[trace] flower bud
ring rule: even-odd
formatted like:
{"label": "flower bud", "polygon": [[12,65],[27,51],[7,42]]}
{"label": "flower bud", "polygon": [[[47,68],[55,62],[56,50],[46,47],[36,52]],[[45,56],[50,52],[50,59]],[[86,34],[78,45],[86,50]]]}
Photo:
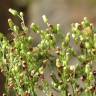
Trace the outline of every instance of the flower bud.
{"label": "flower bud", "polygon": [[23,18],[24,15],[23,12],[20,12],[20,16]]}
{"label": "flower bud", "polygon": [[16,10],[9,8],[9,11],[12,15],[17,16],[18,14],[18,12]]}
{"label": "flower bud", "polygon": [[30,27],[30,29],[31,27],[33,31],[36,32],[40,29],[39,28],[35,23],[32,23]]}
{"label": "flower bud", "polygon": [[84,28],[82,32],[84,36],[88,36],[88,37],[92,35],[92,29],[89,27],[85,27],[87,28]]}
{"label": "flower bud", "polygon": [[89,42],[85,42],[85,48],[90,49],[91,47],[91,46]]}
{"label": "flower bud", "polygon": [[78,57],[80,61],[82,61],[86,60],[86,56],[85,55],[81,55]]}
{"label": "flower bud", "polygon": [[85,67],[85,72],[88,74],[90,71],[90,65],[88,63]]}
{"label": "flower bud", "polygon": [[90,23],[87,17],[84,17],[84,23],[86,27],[91,25],[90,24]]}
{"label": "flower bud", "polygon": [[39,68],[39,72],[41,75],[44,74],[44,69],[45,68],[41,67]]}
{"label": "flower bud", "polygon": [[61,64],[59,59],[57,57],[56,62],[56,67],[59,68],[61,67]]}
{"label": "flower bud", "polygon": [[70,68],[71,71],[75,71],[76,69],[75,65],[71,65]]}
{"label": "flower bud", "polygon": [[57,84],[53,81],[52,80],[52,84],[54,87],[58,87]]}
{"label": "flower bud", "polygon": [[65,43],[68,45],[70,41],[70,33],[67,33],[66,37],[65,38]]}
{"label": "flower bud", "polygon": [[48,23],[48,17],[47,19],[46,15],[44,15],[42,16],[44,23]]}
{"label": "flower bud", "polygon": [[57,33],[60,29],[60,24],[57,24]]}
{"label": "flower bud", "polygon": [[19,31],[19,27],[15,25],[14,24],[13,29],[14,32],[18,32]]}
{"label": "flower bud", "polygon": [[59,85],[58,88],[60,90],[63,88]]}
{"label": "flower bud", "polygon": [[32,52],[27,52],[27,56],[28,54],[30,57],[31,53]]}
{"label": "flower bud", "polygon": [[8,23],[10,28],[12,29],[14,25],[13,21],[11,20],[13,19],[8,19]]}
{"label": "flower bud", "polygon": [[88,78],[90,81],[93,80],[93,73],[91,71],[88,76]]}
{"label": "flower bud", "polygon": [[77,30],[80,24],[79,23],[75,23],[75,26],[76,30]]}
{"label": "flower bud", "polygon": [[32,37],[30,35],[28,38],[28,41],[32,41]]}

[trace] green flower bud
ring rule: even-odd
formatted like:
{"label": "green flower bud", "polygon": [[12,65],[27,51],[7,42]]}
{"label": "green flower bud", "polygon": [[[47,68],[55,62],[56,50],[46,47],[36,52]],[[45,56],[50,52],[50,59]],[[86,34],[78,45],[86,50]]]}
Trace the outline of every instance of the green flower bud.
{"label": "green flower bud", "polygon": [[81,23],[84,29],[85,28],[87,27],[90,26],[90,23],[87,18],[88,17],[84,17],[84,19]]}
{"label": "green flower bud", "polygon": [[87,17],[84,17],[84,21],[85,27],[90,26],[90,23]]}
{"label": "green flower bud", "polygon": [[56,67],[59,68],[61,67],[61,64],[59,59],[57,57],[56,62]]}
{"label": "green flower bud", "polygon": [[19,27],[15,25],[14,24],[13,29],[14,32],[18,32],[19,31]]}
{"label": "green flower bud", "polygon": [[18,66],[14,66],[14,71],[17,71],[18,70]]}
{"label": "green flower bud", "polygon": [[12,15],[17,16],[18,14],[18,12],[16,10],[9,8],[9,11]]}
{"label": "green flower bud", "polygon": [[78,37],[80,37],[80,41],[83,41],[84,39],[85,38],[81,35]]}
{"label": "green flower bud", "polygon": [[32,41],[32,37],[30,35],[28,38],[28,41]]}
{"label": "green flower bud", "polygon": [[81,25],[79,23],[75,23],[75,30],[78,30],[78,27]]}
{"label": "green flower bud", "polygon": [[25,46],[22,42],[21,44],[21,48],[22,50],[26,47]]}
{"label": "green flower bud", "polygon": [[81,61],[85,61],[86,60],[86,56],[85,55],[81,55],[77,58]]}
{"label": "green flower bud", "polygon": [[88,80],[93,80],[94,79],[93,74],[91,71],[88,76]]}
{"label": "green flower bud", "polygon": [[65,36],[65,41],[66,45],[68,45],[70,41],[70,33],[67,33],[66,38]]}
{"label": "green flower bud", "polygon": [[85,27],[84,22],[83,20],[81,23],[83,26],[84,27]]}
{"label": "green flower bud", "polygon": [[13,29],[14,24],[12,20],[13,19],[8,19],[8,23],[10,28]]}
{"label": "green flower bud", "polygon": [[32,23],[30,27],[34,32],[35,32],[39,31],[39,27],[34,23]]}
{"label": "green flower bud", "polygon": [[59,85],[58,88],[60,90],[63,88]]}
{"label": "green flower bud", "polygon": [[39,73],[42,74],[44,74],[44,68],[42,67],[39,68]]}
{"label": "green flower bud", "polygon": [[32,52],[27,52],[27,55],[30,55],[31,53]]}
{"label": "green flower bud", "polygon": [[74,72],[76,70],[76,66],[75,65],[71,65],[70,68],[70,70]]}
{"label": "green flower bud", "polygon": [[23,18],[24,15],[23,12],[20,12],[20,16]]}
{"label": "green flower bud", "polygon": [[73,32],[72,34],[73,40],[76,36]]}
{"label": "green flower bud", "polygon": [[91,46],[89,42],[85,42],[85,48],[90,49],[91,47]]}
{"label": "green flower bud", "polygon": [[44,23],[48,23],[48,17],[47,19],[46,15],[44,15],[42,16]]}
{"label": "green flower bud", "polygon": [[22,28],[24,32],[28,32],[28,28],[23,21],[22,23],[21,21],[21,28]]}
{"label": "green flower bud", "polygon": [[88,63],[85,67],[85,71],[87,74],[90,73],[90,65]]}
{"label": "green flower bud", "polygon": [[58,87],[57,84],[53,81],[52,80],[52,84],[54,87]]}
{"label": "green flower bud", "polygon": [[60,24],[57,24],[57,32],[60,31]]}
{"label": "green flower bud", "polygon": [[68,61],[64,60],[63,61],[63,66],[66,66],[68,63]]}
{"label": "green flower bud", "polygon": [[12,80],[12,78],[9,78],[8,81],[11,82]]}
{"label": "green flower bud", "polygon": [[55,47],[55,42],[52,40],[48,41],[50,42],[50,45],[48,45],[52,48]]}
{"label": "green flower bud", "polygon": [[11,69],[13,73],[18,71],[18,67],[16,66],[15,66]]}
{"label": "green flower bud", "polygon": [[82,34],[85,36],[89,36],[87,37],[92,36],[92,32],[93,33],[91,28],[89,27],[87,27],[83,29]]}

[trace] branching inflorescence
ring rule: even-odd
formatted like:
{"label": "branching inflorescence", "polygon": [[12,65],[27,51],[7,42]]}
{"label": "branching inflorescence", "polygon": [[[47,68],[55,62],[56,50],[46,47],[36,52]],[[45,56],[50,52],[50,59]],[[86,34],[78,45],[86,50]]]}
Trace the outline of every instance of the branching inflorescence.
{"label": "branching inflorescence", "polygon": [[[12,19],[8,19],[8,23],[11,31],[12,31],[13,38],[12,41],[8,40],[1,33],[0,36],[0,70],[6,77],[5,88],[3,96],[4,95],[10,96],[10,89],[14,94],[14,96],[38,96],[37,91],[37,90],[41,90],[41,92],[44,92],[45,96],[55,96],[54,91],[58,92],[60,96],[96,96],[96,44],[96,34],[95,29],[91,23],[89,22],[87,18],[83,18],[85,19],[79,24],[79,23],[72,24],[71,31],[71,32],[66,34],[61,42],[59,48],[57,45],[57,37],[60,31],[60,24],[54,25],[49,24],[47,17],[44,15],[42,16],[44,22],[47,26],[46,30],[42,30],[39,26],[34,23],[31,24],[30,28],[29,28],[25,25],[22,12],[17,12],[16,10],[10,9],[9,8],[9,12],[16,17],[20,19],[21,25],[20,27],[14,24],[13,20]],[[35,47],[33,47],[33,37],[27,34],[29,30],[31,30],[37,34],[39,34],[41,39],[40,43]],[[50,79],[51,77],[50,83],[46,78],[45,71],[47,70],[49,66],[54,67],[50,72]],[[80,52],[78,53],[70,43],[70,40],[73,40],[75,45],[78,46]],[[78,62],[74,63],[70,62],[74,57]],[[40,81],[42,81],[42,84],[39,84]]]}

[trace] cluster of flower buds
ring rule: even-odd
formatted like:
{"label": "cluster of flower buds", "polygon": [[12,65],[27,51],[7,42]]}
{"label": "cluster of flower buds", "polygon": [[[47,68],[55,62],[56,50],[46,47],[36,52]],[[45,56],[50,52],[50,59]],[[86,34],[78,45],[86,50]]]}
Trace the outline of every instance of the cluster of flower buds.
{"label": "cluster of flower buds", "polygon": [[[55,25],[51,25],[48,20],[48,19],[44,14],[42,17],[45,24],[47,25],[45,30],[42,30],[37,24],[33,23],[31,24],[30,28],[27,27],[24,22],[23,13],[12,9],[9,9],[9,12],[16,17],[20,19],[21,25],[22,26],[19,26],[15,25],[12,19],[8,19],[8,23],[13,35],[12,43],[8,40],[1,34],[0,35],[0,74],[2,71],[6,77],[5,89],[5,93],[2,95],[5,96],[4,94],[9,94],[11,93],[7,90],[13,90],[15,95],[18,96],[39,96],[38,92],[36,91],[38,90],[42,91],[46,96],[55,96],[54,93],[55,91],[59,93],[60,95],[61,96],[96,96],[96,71],[94,67],[96,67],[96,36],[95,29],[93,26],[85,16],[84,20],[79,24],[79,23],[72,24],[72,31],[67,33],[64,37],[62,41],[60,42],[59,46],[57,46],[58,36],[59,38],[58,34],[61,32],[59,24]],[[29,30],[31,30],[36,33],[40,35],[41,40],[39,44],[36,45],[38,46],[33,47],[33,37],[27,34]],[[75,40],[74,41],[76,45],[80,50],[79,54],[70,43],[71,40]],[[46,72],[47,72],[51,73],[47,81]],[[75,57],[76,61],[77,62],[72,63],[72,61]]]}

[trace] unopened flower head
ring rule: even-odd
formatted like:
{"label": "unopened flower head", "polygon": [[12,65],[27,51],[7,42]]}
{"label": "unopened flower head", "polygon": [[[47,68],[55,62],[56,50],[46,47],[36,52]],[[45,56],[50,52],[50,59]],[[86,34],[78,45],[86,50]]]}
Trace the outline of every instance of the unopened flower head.
{"label": "unopened flower head", "polygon": [[42,16],[44,23],[48,23],[48,17],[47,19],[46,15],[44,15]]}

